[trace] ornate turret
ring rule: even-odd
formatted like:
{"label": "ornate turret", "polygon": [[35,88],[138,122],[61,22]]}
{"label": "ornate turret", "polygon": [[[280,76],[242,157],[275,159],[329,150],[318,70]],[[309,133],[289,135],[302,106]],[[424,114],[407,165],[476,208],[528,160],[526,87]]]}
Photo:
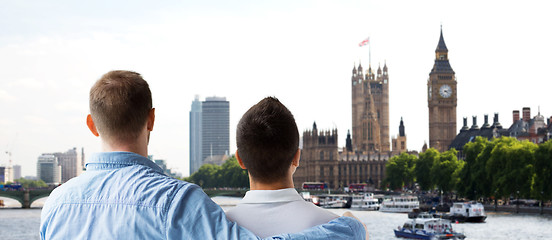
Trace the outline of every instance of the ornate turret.
{"label": "ornate turret", "polygon": [[455,73],[450,65],[448,58],[448,50],[445,43],[443,35],[442,26],[441,28],[440,38],[435,52],[436,59],[435,57],[435,62],[434,66],[432,70],[432,73],[436,72],[443,73]]}
{"label": "ornate turret", "polygon": [[401,137],[405,136],[405,128],[404,126],[403,119],[401,116],[401,119],[399,129],[399,136],[401,136]]}
{"label": "ornate turret", "polygon": [[347,133],[346,143],[346,147],[347,151],[352,152],[353,150],[352,145],[352,141],[350,131],[349,129]]}

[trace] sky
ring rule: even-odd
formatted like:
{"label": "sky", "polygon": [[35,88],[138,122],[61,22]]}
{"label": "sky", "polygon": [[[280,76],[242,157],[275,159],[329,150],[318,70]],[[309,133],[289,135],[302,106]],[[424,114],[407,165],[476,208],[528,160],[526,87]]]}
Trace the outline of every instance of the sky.
{"label": "sky", "polygon": [[[95,81],[110,70],[130,70],[138,72],[150,83],[156,115],[156,123],[150,139],[149,152],[156,159],[165,159],[170,167],[187,177],[189,170],[189,113],[195,94],[202,99],[211,96],[226,97],[230,104],[230,151],[235,152],[235,127],[245,111],[266,96],[275,96],[287,106],[295,116],[300,133],[311,128],[314,121],[321,130],[338,129],[339,146],[344,146],[347,130],[351,129],[351,77],[353,67],[361,63],[365,70],[370,63],[373,68],[387,64],[390,78],[390,135],[397,136],[400,117],[404,119],[409,150],[420,150],[428,137],[427,81],[434,62],[441,26],[449,53],[450,64],[456,73],[458,87],[457,128],[462,128],[462,117],[478,116],[478,126],[483,124],[483,114],[499,113],[502,126],[509,127],[512,122],[512,111],[530,107],[532,117],[540,110],[545,117],[552,117],[552,104],[547,100],[552,84],[549,72],[552,54],[551,5],[548,1],[349,1],[134,1],[0,1],[0,165],[8,164],[8,152],[12,153],[12,163],[21,165],[23,176],[36,175],[36,162],[41,153],[66,151],[74,147],[84,148],[86,156],[101,151],[100,140],[91,134],[85,124],[88,107],[88,91]],[[371,46],[359,47],[358,43],[369,37]]]}

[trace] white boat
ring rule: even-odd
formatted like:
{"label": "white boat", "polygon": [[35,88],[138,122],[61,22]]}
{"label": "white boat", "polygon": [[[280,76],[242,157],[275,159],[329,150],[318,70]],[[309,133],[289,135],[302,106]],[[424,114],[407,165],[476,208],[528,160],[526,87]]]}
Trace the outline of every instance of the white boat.
{"label": "white boat", "polygon": [[414,208],[415,209],[419,208],[419,202],[417,197],[415,196],[409,196],[403,195],[399,196],[391,196],[384,198],[379,211],[386,212],[407,213],[412,212]]}
{"label": "white boat", "polygon": [[407,221],[401,228],[399,225],[398,229],[394,230],[395,236],[398,237],[418,239],[464,239],[466,235],[454,231],[451,224],[449,220],[435,218],[428,214],[420,214],[417,218]]}
{"label": "white boat", "polygon": [[379,210],[380,208],[380,204],[377,198],[374,198],[374,194],[372,193],[363,193],[361,194],[357,194],[353,195],[351,208],[353,208],[363,210]]}
{"label": "white boat", "polygon": [[486,218],[486,213],[485,215],[484,207],[481,203],[477,202],[456,202],[451,206],[449,214],[445,217],[453,221],[466,222],[484,222]]}
{"label": "white boat", "polygon": [[349,195],[343,194],[327,194],[325,195],[320,195],[318,196],[319,200],[319,206],[325,208],[350,208],[352,203],[351,198]]}

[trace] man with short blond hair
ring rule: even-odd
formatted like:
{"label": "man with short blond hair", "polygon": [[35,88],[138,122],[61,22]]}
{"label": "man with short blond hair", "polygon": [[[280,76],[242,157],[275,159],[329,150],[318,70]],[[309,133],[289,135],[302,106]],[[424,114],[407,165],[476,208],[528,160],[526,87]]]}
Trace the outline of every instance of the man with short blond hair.
{"label": "man with short blond hair", "polygon": [[[86,120],[88,127],[93,134],[101,139],[103,152],[92,155],[86,165],[86,172],[55,189],[50,195],[41,212],[40,239],[258,239],[253,233],[226,219],[225,213],[196,185],[165,176],[162,169],[147,158],[149,136],[154,127],[155,110],[152,106],[151,94],[148,84],[138,73],[127,71],[112,71],[99,78],[90,91],[90,112]],[[362,224],[351,218],[338,218],[331,223],[315,227],[297,234],[283,234],[275,238],[298,238],[321,239],[352,238],[362,239],[363,230]]]}

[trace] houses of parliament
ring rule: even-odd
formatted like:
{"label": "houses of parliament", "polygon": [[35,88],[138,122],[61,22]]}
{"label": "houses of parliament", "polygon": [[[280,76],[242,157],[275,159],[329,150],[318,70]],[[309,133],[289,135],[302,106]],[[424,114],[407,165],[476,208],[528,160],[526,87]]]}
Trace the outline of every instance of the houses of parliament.
{"label": "houses of parliament", "polygon": [[[348,131],[343,149],[338,147],[338,134],[337,129],[325,130],[319,130],[315,122],[312,128],[303,132],[303,144],[300,165],[294,175],[295,188],[301,188],[303,182],[326,182],[331,189],[342,188],[354,183],[367,183],[370,187],[377,188],[382,187],[385,174],[385,165],[390,158],[408,151],[406,147],[407,141],[404,124],[401,117],[399,128],[399,134],[390,141],[389,126],[389,96],[389,74],[387,64],[374,71],[370,65],[366,71],[360,64],[353,67],[351,80],[352,100],[352,134]],[[455,74],[448,61],[448,53],[441,30],[440,38],[436,49],[435,63],[429,75],[428,86],[429,130],[430,146],[442,151],[446,150],[456,135],[456,81]]]}

